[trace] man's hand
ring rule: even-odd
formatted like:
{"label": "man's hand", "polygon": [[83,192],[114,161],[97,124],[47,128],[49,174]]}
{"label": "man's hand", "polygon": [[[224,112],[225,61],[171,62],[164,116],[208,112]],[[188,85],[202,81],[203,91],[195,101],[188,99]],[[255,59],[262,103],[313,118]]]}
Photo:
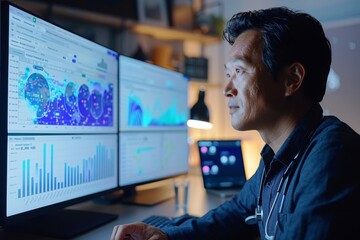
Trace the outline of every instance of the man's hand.
{"label": "man's hand", "polygon": [[111,237],[111,240],[169,240],[168,236],[158,228],[152,226],[141,222],[140,222],[135,223],[122,225],[118,225],[114,227]]}

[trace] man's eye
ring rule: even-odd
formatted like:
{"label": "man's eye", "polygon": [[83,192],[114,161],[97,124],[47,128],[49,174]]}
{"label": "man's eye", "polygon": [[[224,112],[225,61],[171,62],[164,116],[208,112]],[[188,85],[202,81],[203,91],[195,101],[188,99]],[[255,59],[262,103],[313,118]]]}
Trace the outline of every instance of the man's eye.
{"label": "man's eye", "polygon": [[226,73],[226,77],[229,78],[230,78],[230,74],[228,73]]}
{"label": "man's eye", "polygon": [[242,73],[244,71],[240,68],[237,68],[236,71],[236,73]]}

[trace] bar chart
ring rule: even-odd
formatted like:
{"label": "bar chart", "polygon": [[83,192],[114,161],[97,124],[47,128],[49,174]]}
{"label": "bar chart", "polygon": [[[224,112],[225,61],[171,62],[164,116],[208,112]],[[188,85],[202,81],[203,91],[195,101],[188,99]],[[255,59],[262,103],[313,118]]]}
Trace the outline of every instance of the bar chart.
{"label": "bar chart", "polygon": [[[33,165],[31,159],[22,160],[22,168],[21,172],[22,180],[21,188],[18,189],[18,198],[25,197],[32,195],[64,188],[99,180],[105,178],[112,177],[114,174],[112,166],[114,166],[114,150],[110,151],[107,151],[106,147],[100,144],[96,146],[96,152],[94,156],[83,159],[81,164],[73,166],[67,162],[64,162],[63,171],[59,174],[63,176],[63,181],[59,181],[57,176],[55,176],[54,169],[54,144],[49,145],[43,143],[43,153],[42,168],[38,162]],[[50,160],[47,159],[47,149],[50,148]],[[47,162],[50,161],[50,165],[47,169]],[[35,166],[35,172],[30,170]]]}
{"label": "bar chart", "polygon": [[105,186],[109,186],[116,187],[117,181],[117,139],[116,135],[66,135],[64,136],[25,136],[21,137],[13,136],[9,137],[8,154],[8,176],[7,183],[10,190],[7,197],[7,203],[12,210],[9,214],[15,213],[20,209],[30,210],[47,203],[54,203],[66,200],[68,198],[78,197],[98,191],[105,190]]}

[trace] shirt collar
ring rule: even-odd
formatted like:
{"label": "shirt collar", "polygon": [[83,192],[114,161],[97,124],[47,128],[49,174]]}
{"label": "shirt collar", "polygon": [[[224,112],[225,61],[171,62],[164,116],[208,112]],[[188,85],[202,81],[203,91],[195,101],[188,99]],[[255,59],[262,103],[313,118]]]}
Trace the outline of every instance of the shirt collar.
{"label": "shirt collar", "polygon": [[294,129],[275,155],[271,148],[267,143],[261,151],[261,155],[265,165],[265,169],[269,167],[271,162],[275,161],[280,163],[285,166],[288,166],[295,157],[302,149],[305,145],[308,140],[309,135],[319,123],[323,115],[323,111],[320,104],[316,103],[309,111],[298,123]]}

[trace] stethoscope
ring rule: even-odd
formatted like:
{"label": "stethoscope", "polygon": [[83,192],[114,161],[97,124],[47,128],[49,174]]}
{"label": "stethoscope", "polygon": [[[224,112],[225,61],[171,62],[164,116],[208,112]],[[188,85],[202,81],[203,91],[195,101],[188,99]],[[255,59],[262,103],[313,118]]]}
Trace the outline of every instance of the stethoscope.
{"label": "stethoscope", "polygon": [[[283,205],[288,188],[289,184],[289,179],[293,173],[294,167],[294,163],[296,163],[298,158],[306,147],[307,143],[309,143],[316,129],[316,127],[310,131],[309,131],[306,137],[304,144],[287,167],[284,172],[280,180],[276,193],[274,200],[270,208],[269,213],[265,222],[265,238],[268,240],[273,240],[275,236],[277,228],[278,222],[278,218],[275,224],[274,235],[270,236],[268,233],[268,224],[271,217],[274,211],[274,209],[279,199],[279,196],[282,195],[278,213],[282,213]],[[257,206],[255,209],[255,214],[245,218],[245,223],[250,224],[256,224],[263,220],[262,197],[262,193],[265,177],[265,167],[262,173],[257,201]]]}
{"label": "stethoscope", "polygon": [[[274,209],[279,199],[279,197],[282,193],[282,196],[279,209],[279,213],[283,212],[282,211],[284,201],[289,184],[289,179],[290,173],[294,163],[297,159],[299,155],[299,152],[290,163],[285,170],[280,180],[276,193],[274,200],[270,208],[269,213],[265,222],[265,238],[268,240],[273,240],[275,236],[270,236],[268,233],[268,223],[274,211]],[[262,175],[260,183],[259,194],[257,200],[257,206],[255,209],[255,214],[250,216],[245,219],[246,224],[255,224],[263,220],[262,197],[262,192],[264,183],[265,173],[265,168],[262,173]],[[275,232],[276,232],[278,221],[278,219],[275,224]]]}

